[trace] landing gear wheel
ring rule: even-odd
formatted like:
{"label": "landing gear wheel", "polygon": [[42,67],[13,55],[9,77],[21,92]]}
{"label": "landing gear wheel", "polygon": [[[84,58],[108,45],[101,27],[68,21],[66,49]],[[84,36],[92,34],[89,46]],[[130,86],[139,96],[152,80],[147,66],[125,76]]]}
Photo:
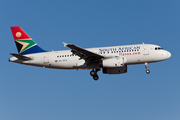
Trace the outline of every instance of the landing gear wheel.
{"label": "landing gear wheel", "polygon": [[150,70],[148,68],[148,63],[146,61],[145,65],[146,69],[146,73],[149,74],[150,72]]}
{"label": "landing gear wheel", "polygon": [[93,69],[90,73],[90,74],[96,82],[99,78],[99,76],[97,74],[98,71],[100,71],[100,69],[94,69],[96,70]]}
{"label": "landing gear wheel", "polygon": [[97,74],[93,76],[93,78],[96,82],[99,78],[99,77]]}
{"label": "landing gear wheel", "polygon": [[147,69],[146,72],[148,75],[150,72],[150,70]]}
{"label": "landing gear wheel", "polygon": [[96,74],[96,73],[93,69],[90,73],[91,76],[95,76]]}

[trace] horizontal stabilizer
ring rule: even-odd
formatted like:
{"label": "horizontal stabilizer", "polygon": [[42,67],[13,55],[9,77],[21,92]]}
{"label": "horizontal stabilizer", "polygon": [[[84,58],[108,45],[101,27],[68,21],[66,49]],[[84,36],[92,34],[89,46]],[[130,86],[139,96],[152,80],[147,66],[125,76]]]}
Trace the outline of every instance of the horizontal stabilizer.
{"label": "horizontal stabilizer", "polygon": [[9,53],[12,55],[17,58],[21,60],[32,60],[32,58],[21,55],[14,53]]}

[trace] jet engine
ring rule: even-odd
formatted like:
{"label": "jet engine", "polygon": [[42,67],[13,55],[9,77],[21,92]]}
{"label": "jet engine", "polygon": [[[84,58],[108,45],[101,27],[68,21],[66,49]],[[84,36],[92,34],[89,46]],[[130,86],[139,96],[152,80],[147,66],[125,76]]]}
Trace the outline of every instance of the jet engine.
{"label": "jet engine", "polygon": [[122,74],[127,72],[127,65],[124,65],[123,67],[109,68],[103,68],[103,74]]}

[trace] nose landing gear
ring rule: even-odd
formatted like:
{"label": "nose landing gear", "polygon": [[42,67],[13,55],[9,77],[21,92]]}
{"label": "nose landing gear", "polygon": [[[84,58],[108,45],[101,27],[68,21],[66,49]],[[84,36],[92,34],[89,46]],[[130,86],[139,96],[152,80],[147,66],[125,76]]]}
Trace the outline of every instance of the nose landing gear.
{"label": "nose landing gear", "polygon": [[100,69],[94,69],[96,70],[93,69],[90,73],[90,74],[93,78],[93,79],[97,81],[99,78],[99,76],[97,74],[98,71],[100,71]]}
{"label": "nose landing gear", "polygon": [[149,74],[150,72],[150,70],[148,68],[148,63],[146,61],[145,65],[146,69],[146,73]]}

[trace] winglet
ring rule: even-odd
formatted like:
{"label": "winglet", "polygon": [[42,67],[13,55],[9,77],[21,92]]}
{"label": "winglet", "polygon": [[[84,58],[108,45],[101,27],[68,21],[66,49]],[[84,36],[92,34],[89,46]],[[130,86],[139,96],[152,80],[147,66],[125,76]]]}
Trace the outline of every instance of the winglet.
{"label": "winglet", "polygon": [[65,48],[68,44],[64,42],[61,42],[65,45],[64,46]]}

